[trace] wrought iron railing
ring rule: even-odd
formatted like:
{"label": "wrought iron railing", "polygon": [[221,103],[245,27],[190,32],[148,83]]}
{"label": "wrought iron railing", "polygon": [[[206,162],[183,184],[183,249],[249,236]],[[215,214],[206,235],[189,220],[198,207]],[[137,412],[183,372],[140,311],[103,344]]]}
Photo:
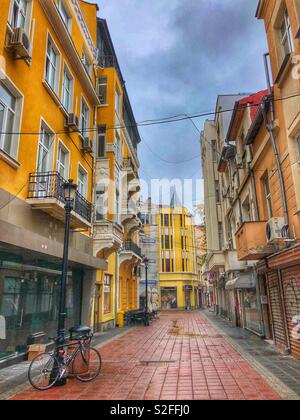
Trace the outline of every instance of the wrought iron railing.
{"label": "wrought iron railing", "polygon": [[[29,184],[28,199],[41,199],[54,198],[64,204],[65,202],[63,191],[63,186],[67,181],[57,172],[40,172],[36,173],[31,173],[29,176]],[[91,222],[92,210],[92,204],[88,201],[77,191],[76,194],[74,206],[74,212],[76,213],[89,222]]]}
{"label": "wrought iron railing", "polygon": [[142,251],[140,247],[135,243],[132,241],[126,241],[123,246],[123,250],[127,251],[131,251],[137,255],[141,257],[142,255]]}
{"label": "wrought iron railing", "polygon": [[98,63],[100,67],[105,68],[115,67],[116,65],[115,57],[113,56],[103,56],[103,55],[98,58]]}

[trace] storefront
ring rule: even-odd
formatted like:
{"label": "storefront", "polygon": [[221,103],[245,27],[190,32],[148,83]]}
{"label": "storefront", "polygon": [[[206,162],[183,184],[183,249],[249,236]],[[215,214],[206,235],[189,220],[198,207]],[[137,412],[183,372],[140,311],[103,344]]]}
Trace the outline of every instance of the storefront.
{"label": "storefront", "polygon": [[177,287],[161,287],[160,291],[161,293],[161,306],[162,310],[178,309],[177,291]]}
{"label": "storefront", "polygon": [[[23,264],[22,259],[14,254],[1,254],[0,263],[0,316],[1,320],[0,343],[0,360],[26,353],[28,344],[32,343],[37,335],[39,342],[47,343],[49,336],[55,336],[57,328],[60,284],[60,267],[40,260],[33,265]],[[71,270],[67,280],[66,307],[66,328],[79,324],[81,320],[82,288],[83,276],[81,270]]]}
{"label": "storefront", "polygon": [[263,335],[263,330],[260,300],[258,289],[257,278],[256,272],[253,270],[244,271],[239,273],[236,278],[229,280],[226,284],[226,289],[228,293],[228,316],[231,322],[238,326],[240,325],[258,335]]}

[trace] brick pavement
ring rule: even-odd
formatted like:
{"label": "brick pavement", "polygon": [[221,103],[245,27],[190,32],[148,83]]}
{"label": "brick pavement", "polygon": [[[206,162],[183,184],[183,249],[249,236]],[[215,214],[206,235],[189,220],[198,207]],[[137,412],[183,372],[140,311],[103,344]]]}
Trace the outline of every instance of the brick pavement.
{"label": "brick pavement", "polygon": [[11,399],[32,400],[86,400],[208,400],[273,400],[281,398],[258,372],[232,347],[223,335],[199,312],[173,312],[171,313],[162,313],[160,319],[147,328],[143,326],[131,330],[126,334],[107,344],[101,346],[100,350],[103,360],[103,369],[101,374],[94,382],[87,384],[81,383],[75,380],[70,380],[64,388],[56,388],[43,392],[35,391],[31,387]]}

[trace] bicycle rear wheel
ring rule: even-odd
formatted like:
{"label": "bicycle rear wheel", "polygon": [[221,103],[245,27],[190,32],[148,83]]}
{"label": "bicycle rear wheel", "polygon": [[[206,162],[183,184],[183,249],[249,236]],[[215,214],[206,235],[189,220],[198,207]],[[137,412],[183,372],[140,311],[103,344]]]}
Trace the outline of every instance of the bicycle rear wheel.
{"label": "bicycle rear wheel", "polygon": [[100,373],[102,365],[102,362],[100,354],[96,349],[92,348],[90,348],[90,353],[89,360],[85,360],[83,354],[82,357],[84,361],[88,366],[87,369],[88,369],[86,373],[78,374],[74,375],[79,381],[84,382],[89,382],[97,378]]}
{"label": "bicycle rear wheel", "polygon": [[36,389],[42,391],[47,390],[54,386],[60,375],[59,363],[57,359],[53,354],[49,353],[43,353],[34,358],[31,363],[28,372],[28,378],[31,385]]}

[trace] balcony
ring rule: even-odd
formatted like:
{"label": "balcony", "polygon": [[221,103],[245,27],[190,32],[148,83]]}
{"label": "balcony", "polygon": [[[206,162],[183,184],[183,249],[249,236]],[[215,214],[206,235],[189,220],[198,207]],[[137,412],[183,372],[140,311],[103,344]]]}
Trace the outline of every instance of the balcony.
{"label": "balcony", "polygon": [[124,231],[122,227],[117,223],[107,220],[103,220],[101,221],[96,221],[94,227],[95,231],[94,242],[94,255],[96,256],[102,253],[104,258],[106,259],[113,253],[117,251],[122,247]]}
{"label": "balcony", "polygon": [[[63,194],[63,186],[66,181],[58,172],[45,172],[43,173],[32,173],[29,177],[29,188],[27,202],[32,208],[41,210],[58,220],[64,223],[65,219],[65,202]],[[91,227],[92,204],[89,202],[77,191],[75,201],[74,208],[71,214],[71,228],[82,228],[86,229]]]}
{"label": "balcony", "polygon": [[225,271],[228,272],[238,271],[245,270],[248,266],[245,261],[242,261],[238,259],[237,252],[234,250],[226,250],[224,251],[225,263]]}
{"label": "balcony", "polygon": [[238,259],[241,261],[254,261],[259,260],[268,256],[274,253],[277,249],[275,245],[268,244],[266,236],[266,221],[261,221],[259,222],[247,222],[243,223],[239,229],[236,234],[236,239]]}
{"label": "balcony", "polygon": [[126,241],[123,246],[121,250],[120,257],[120,264],[124,263],[129,264],[135,264],[142,261],[142,251],[140,247],[135,243],[132,241]]}
{"label": "balcony", "polygon": [[127,172],[128,181],[132,180],[133,179],[137,176],[134,164],[133,165],[133,160],[130,158],[125,158],[124,160],[123,158],[123,163],[122,167],[123,171]]}
{"label": "balcony", "polygon": [[209,272],[213,271],[218,270],[225,267],[225,259],[223,251],[219,251],[215,250],[207,255],[207,267]]}

